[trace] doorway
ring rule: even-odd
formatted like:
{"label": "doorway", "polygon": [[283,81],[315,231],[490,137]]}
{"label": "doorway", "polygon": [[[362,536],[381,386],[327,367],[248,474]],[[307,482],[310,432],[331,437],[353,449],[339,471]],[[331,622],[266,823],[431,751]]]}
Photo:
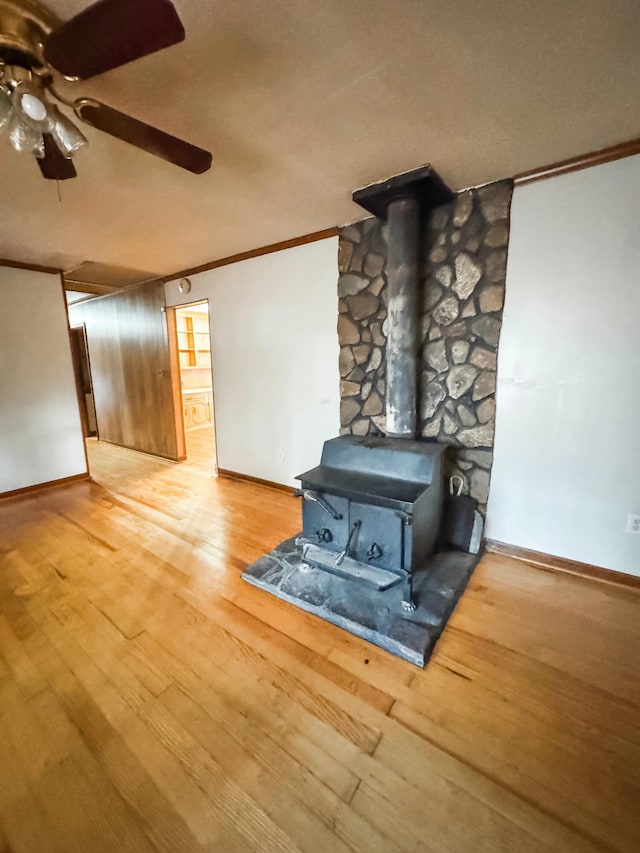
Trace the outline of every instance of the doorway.
{"label": "doorway", "polygon": [[180,383],[180,390],[187,459],[213,468],[217,473],[213,379],[208,300],[175,308],[175,325]]}
{"label": "doorway", "polygon": [[85,325],[70,327],[70,339],[72,360],[81,420],[82,430],[84,438],[97,436],[97,424],[89,359]]}

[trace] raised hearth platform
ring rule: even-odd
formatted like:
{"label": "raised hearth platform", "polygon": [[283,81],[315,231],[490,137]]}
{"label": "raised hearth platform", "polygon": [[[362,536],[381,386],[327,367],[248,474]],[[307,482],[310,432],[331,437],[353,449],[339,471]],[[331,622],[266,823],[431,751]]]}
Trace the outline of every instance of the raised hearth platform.
{"label": "raised hearth platform", "polygon": [[434,555],[425,566],[414,574],[413,588],[416,611],[407,614],[402,608],[402,588],[400,584],[382,591],[311,566],[302,561],[302,549],[292,537],[249,566],[241,575],[246,581],[300,608],[340,627],[418,666],[424,666],[433,651],[434,646],[477,564],[480,556],[461,552],[445,552]]}

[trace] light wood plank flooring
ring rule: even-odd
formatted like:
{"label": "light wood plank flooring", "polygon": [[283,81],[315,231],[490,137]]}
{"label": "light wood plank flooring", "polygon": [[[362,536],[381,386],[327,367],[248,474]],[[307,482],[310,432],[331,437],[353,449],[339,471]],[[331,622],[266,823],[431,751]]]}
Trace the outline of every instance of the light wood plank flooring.
{"label": "light wood plank flooring", "polygon": [[359,851],[363,853],[560,853],[640,850],[640,598],[635,591],[547,571],[497,555],[484,557],[425,671],[421,671],[240,581],[241,568],[300,527],[300,508],[291,496],[262,486],[212,478],[207,432],[190,433],[190,458],[180,466],[89,440],[93,481],[0,504],[0,851],[198,851]]}

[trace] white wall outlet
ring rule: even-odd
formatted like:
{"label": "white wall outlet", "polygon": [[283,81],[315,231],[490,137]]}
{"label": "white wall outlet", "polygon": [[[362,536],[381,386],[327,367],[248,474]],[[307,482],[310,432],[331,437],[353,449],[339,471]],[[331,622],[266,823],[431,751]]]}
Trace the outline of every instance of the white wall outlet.
{"label": "white wall outlet", "polygon": [[283,463],[285,459],[284,452],[282,449],[279,449],[276,454],[277,460],[279,463]]}
{"label": "white wall outlet", "polygon": [[627,518],[626,533],[636,534],[640,534],[640,514],[636,514],[628,513]]}

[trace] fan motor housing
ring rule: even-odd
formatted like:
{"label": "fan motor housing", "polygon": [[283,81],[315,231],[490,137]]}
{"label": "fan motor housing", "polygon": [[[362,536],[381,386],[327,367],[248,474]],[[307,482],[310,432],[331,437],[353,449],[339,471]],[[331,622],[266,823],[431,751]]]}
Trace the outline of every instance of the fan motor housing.
{"label": "fan motor housing", "polygon": [[19,66],[35,71],[46,71],[48,67],[42,52],[45,39],[51,30],[58,26],[59,21],[47,8],[33,0],[0,0],[0,64]]}

